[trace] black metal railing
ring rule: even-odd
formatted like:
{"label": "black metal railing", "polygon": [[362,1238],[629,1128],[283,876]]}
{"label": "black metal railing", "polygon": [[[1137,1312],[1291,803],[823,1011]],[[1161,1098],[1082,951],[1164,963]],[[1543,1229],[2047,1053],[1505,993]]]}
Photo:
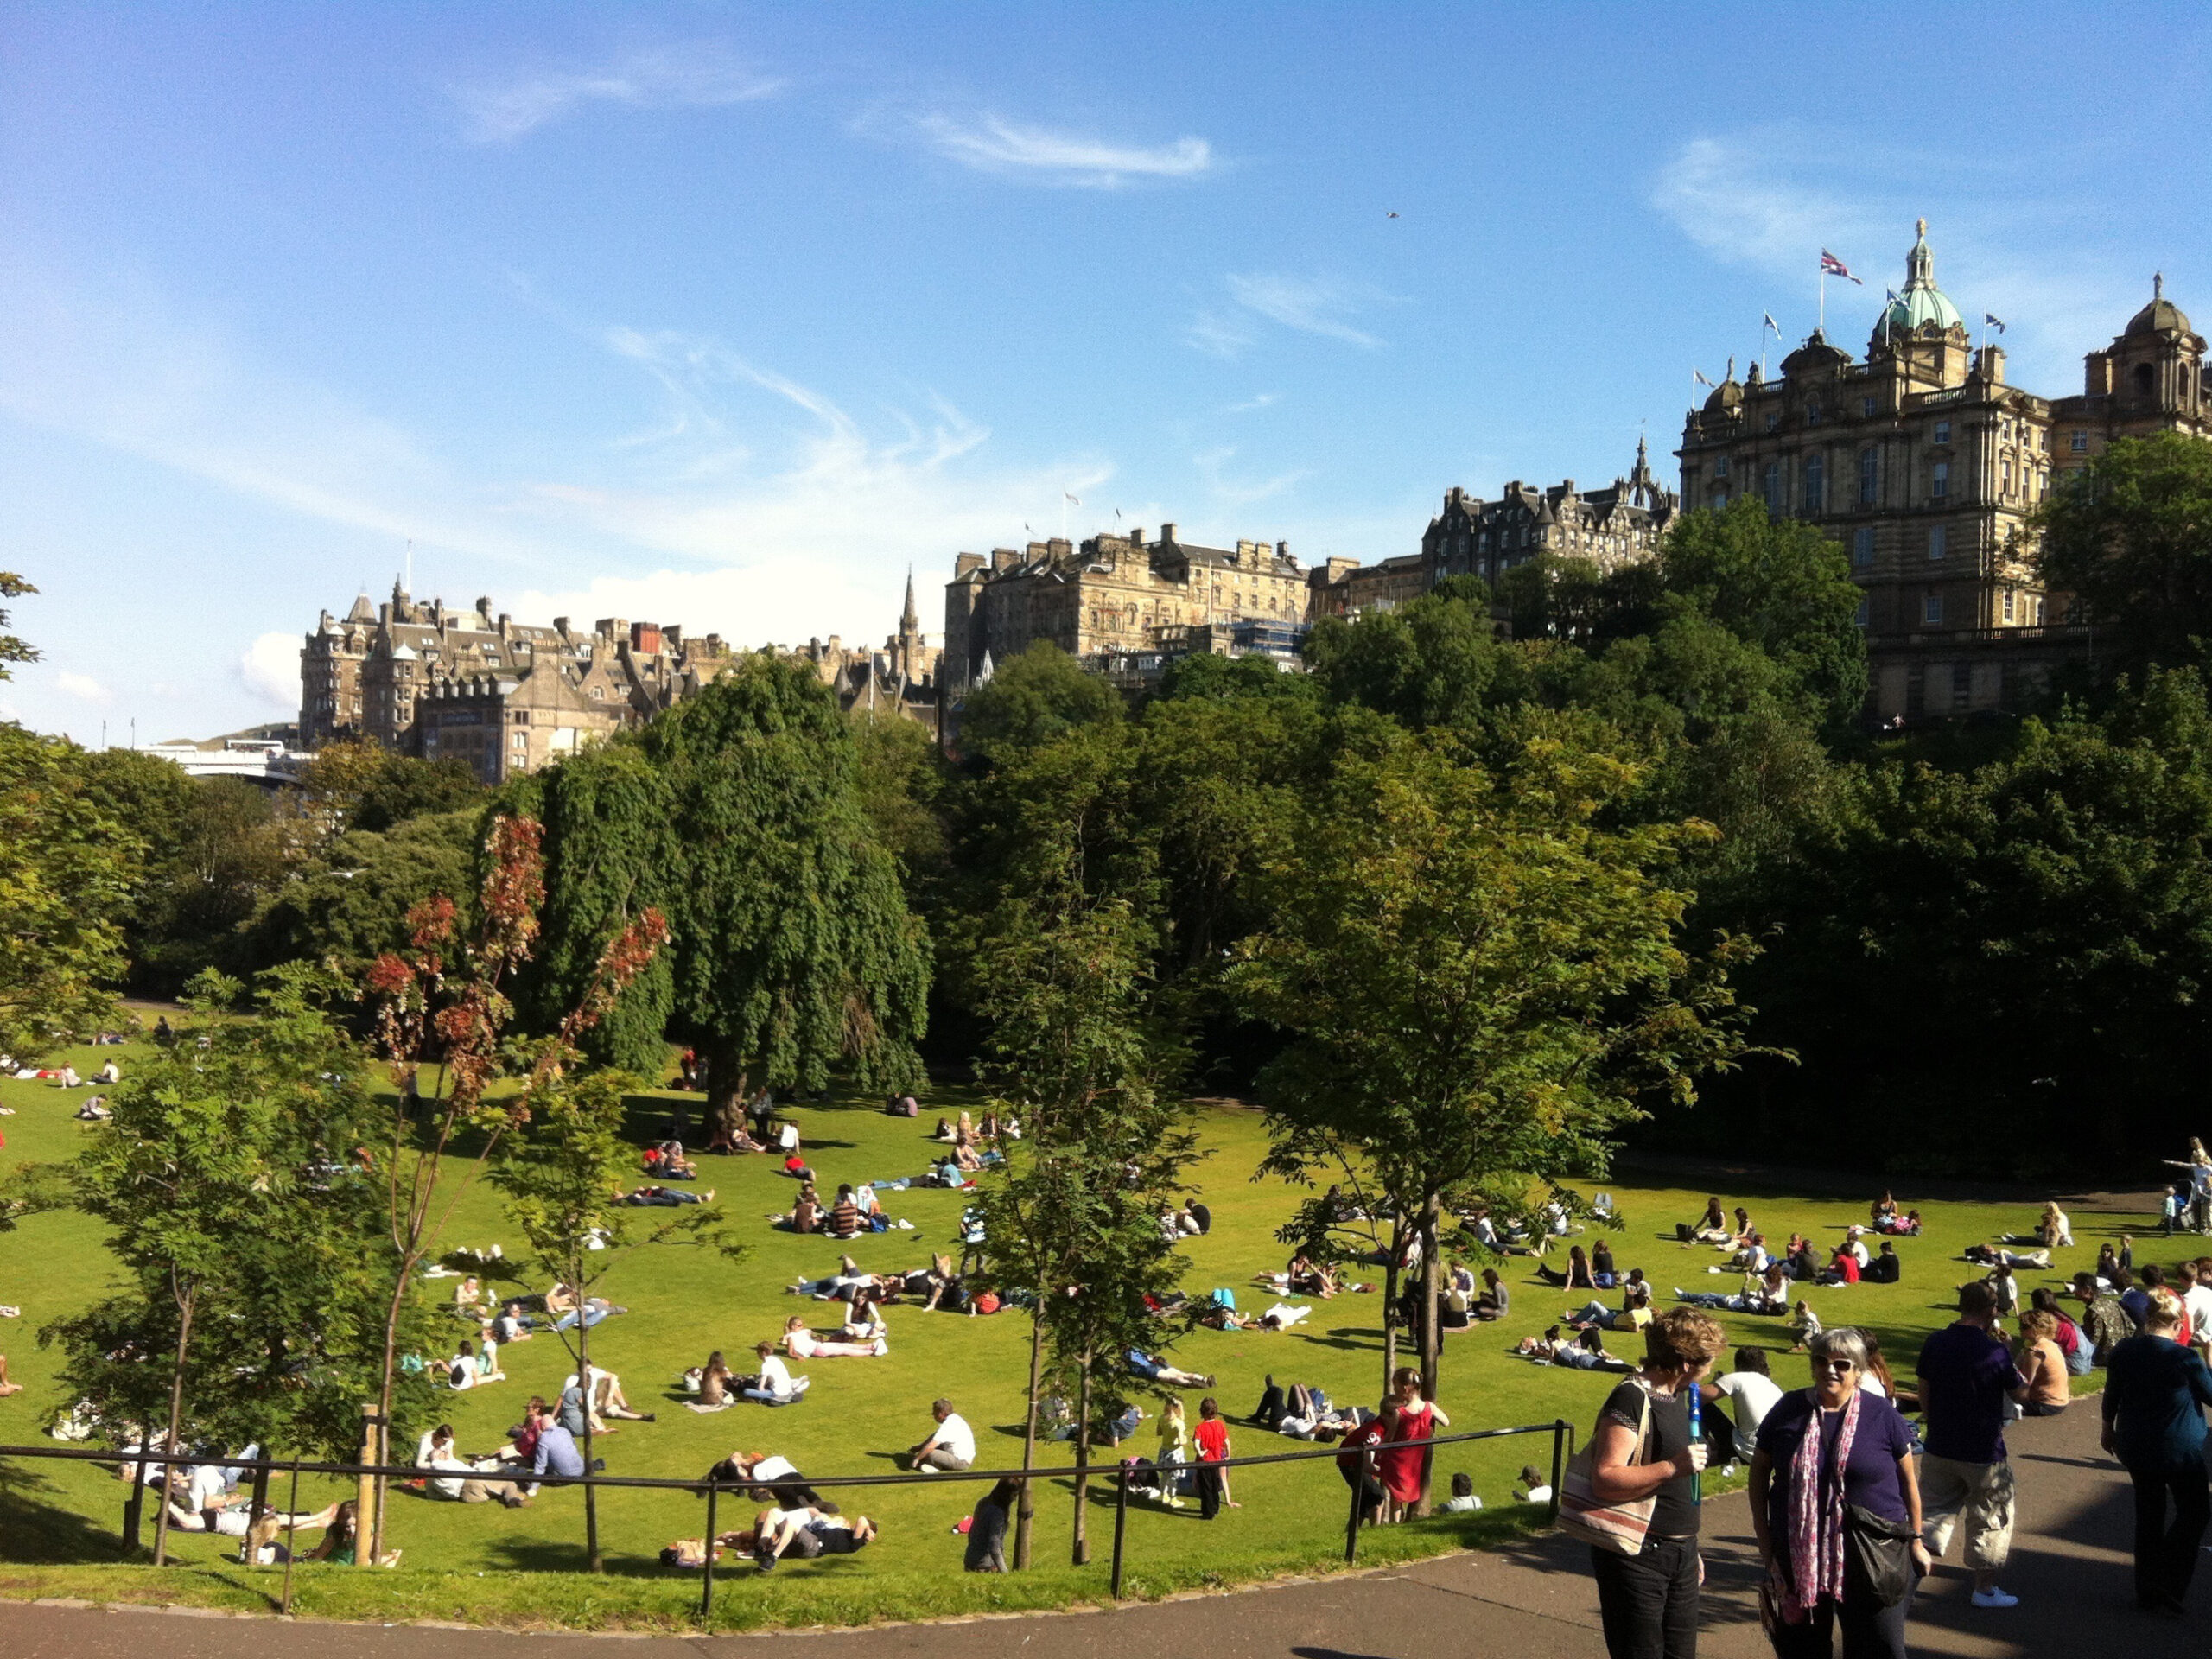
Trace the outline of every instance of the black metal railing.
{"label": "black metal railing", "polygon": [[[1425,1440],[1363,1446],[1351,1453],[1334,1446],[1233,1458],[1204,1464],[1156,1465],[1143,1473],[1173,1480],[1179,1471],[1231,1469],[1359,1457],[1358,1478],[1352,1480],[1344,1559],[1347,1566],[1356,1563],[1363,1511],[1362,1501],[1379,1452],[1410,1444],[1427,1453],[1433,1447],[1541,1433],[1552,1437],[1550,1519],[1555,1521],[1566,1464],[1575,1441],[1575,1426],[1560,1418],[1551,1422],[1455,1433]],[[328,1462],[131,1450],[0,1445],[0,1459],[60,1460],[142,1465],[132,1483],[135,1500],[147,1464],[169,1467],[215,1464],[226,1470],[289,1475],[291,1485],[286,1514],[298,1516],[298,1484],[302,1474],[408,1481],[448,1473],[409,1465]],[[1012,1480],[1021,1484],[1090,1476],[1115,1482],[1115,1517],[1109,1592],[1118,1600],[1123,1592],[1128,1491],[1136,1471],[1117,1462],[1045,1468],[805,1477],[806,1485],[819,1489]],[[777,1484],[588,1473],[578,1476],[538,1475],[516,1465],[512,1471],[485,1471],[504,1480],[526,1481],[532,1485],[664,1490],[705,1497],[707,1505],[700,1617],[710,1618],[714,1601],[717,1500],[722,1492],[741,1493]],[[295,1550],[289,1526],[281,1611],[291,1612]],[[367,1529],[356,1519],[357,1565],[370,1566]]]}

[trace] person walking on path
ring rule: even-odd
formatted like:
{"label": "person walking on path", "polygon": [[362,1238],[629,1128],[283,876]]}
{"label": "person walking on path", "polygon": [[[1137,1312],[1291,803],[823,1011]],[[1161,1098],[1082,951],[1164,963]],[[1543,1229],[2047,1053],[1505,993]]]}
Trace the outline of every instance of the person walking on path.
{"label": "person walking on path", "polygon": [[[1814,1387],[1783,1396],[1763,1418],[1750,1472],[1751,1520],[1761,1560],[1768,1571],[1775,1616],[1770,1635],[1778,1659],[1831,1659],[1834,1631],[1840,1629],[1844,1659],[1905,1659],[1904,1629],[1913,1587],[1933,1564],[1921,1537],[1921,1505],[1910,1428],[1889,1399],[1863,1386],[1870,1358],[1862,1333],[1851,1326],[1827,1329],[1811,1345]],[[1851,1570],[1850,1554],[1863,1547],[1874,1550],[1890,1569],[1880,1582]]]}
{"label": "person walking on path", "polygon": [[2212,1374],[2196,1351],[2183,1343],[2184,1313],[2173,1292],[2160,1288],[2151,1298],[2143,1333],[2123,1340],[2112,1351],[2102,1401],[2102,1447],[2126,1466],[2133,1484],[2135,1507],[2134,1577],[2137,1604],[2146,1611],[2175,1619],[2186,1617],[2184,1600],[2212,1509],[2204,1458],[2206,1433],[2202,1409],[2212,1404]]}
{"label": "person walking on path", "polygon": [[1963,1519],[1965,1562],[1974,1576],[1974,1606],[1993,1610],[2016,1606],[2018,1599],[1999,1587],[1997,1580],[2009,1556],[2015,1516],[2015,1481],[2002,1435],[2007,1401],[2024,1396],[2027,1388],[2005,1344],[1993,1333],[1996,1296],[1986,1281],[1974,1281],[1959,1287],[1957,1321],[1926,1339],[1916,1366],[1926,1433],[1921,1477],[1927,1548],[1935,1558],[1944,1555],[1955,1522]]}
{"label": "person walking on path", "polygon": [[[1605,1643],[1611,1659],[1695,1659],[1702,1573],[1699,1554],[1700,1509],[1694,1483],[1707,1463],[1708,1446],[1691,1438],[1688,1398],[1726,1346],[1726,1332],[1712,1316],[1692,1307],[1672,1308],[1645,1329],[1646,1358],[1641,1370],[1614,1389],[1601,1409],[1592,1442],[1592,1494],[1600,1503],[1622,1506],[1656,1497],[1646,1540],[1634,1556],[1592,1547]],[[1648,1413],[1651,1443],[1648,1455],[1637,1459],[1640,1428]]]}

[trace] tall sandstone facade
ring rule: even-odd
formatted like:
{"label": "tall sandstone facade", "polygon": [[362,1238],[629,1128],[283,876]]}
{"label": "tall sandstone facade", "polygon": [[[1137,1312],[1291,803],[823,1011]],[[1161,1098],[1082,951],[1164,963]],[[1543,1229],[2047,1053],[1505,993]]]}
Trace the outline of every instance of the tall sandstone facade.
{"label": "tall sandstone facade", "polygon": [[1683,504],[1717,507],[1745,493],[1760,497],[1772,516],[1802,518],[1841,541],[1863,595],[1859,613],[1872,656],[1873,714],[1885,722],[2012,708],[2089,641],[2064,595],[2045,592],[2036,577],[2029,515],[2064,472],[2085,465],[2115,439],[2171,430],[2205,436],[2212,429],[2202,376],[2206,345],[2154,277],[2152,296],[2106,348],[2087,354],[2082,392],[2050,398],[2006,384],[2003,350],[1975,342],[1958,308],[1937,284],[1923,220],[1907,258],[1904,286],[1884,303],[1862,362],[1815,332],[1766,380],[1755,369],[1739,384],[1733,369],[1686,423],[1680,454]]}

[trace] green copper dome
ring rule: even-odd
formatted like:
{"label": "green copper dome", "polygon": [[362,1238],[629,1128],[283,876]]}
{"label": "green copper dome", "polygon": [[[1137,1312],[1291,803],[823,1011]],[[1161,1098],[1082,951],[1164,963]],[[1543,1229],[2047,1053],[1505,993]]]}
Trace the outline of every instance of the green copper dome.
{"label": "green copper dome", "polygon": [[1871,344],[1883,346],[1893,338],[1908,338],[1931,324],[1940,332],[1963,327],[1962,317],[1952,302],[1936,284],[1933,273],[1933,256],[1926,239],[1924,219],[1917,223],[1917,238],[1909,255],[1906,285],[1885,308],[1876,324]]}

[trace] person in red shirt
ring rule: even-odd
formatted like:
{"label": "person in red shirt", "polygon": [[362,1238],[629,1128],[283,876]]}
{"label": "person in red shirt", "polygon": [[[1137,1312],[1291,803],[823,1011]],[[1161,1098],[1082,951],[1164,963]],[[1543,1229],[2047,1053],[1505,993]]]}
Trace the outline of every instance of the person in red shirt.
{"label": "person in red shirt", "polygon": [[1392,1519],[1395,1519],[1419,1503],[1425,1493],[1429,1448],[1418,1443],[1432,1440],[1436,1426],[1450,1427],[1448,1417],[1421,1394],[1421,1373],[1414,1367],[1400,1367],[1392,1376],[1392,1403],[1396,1407],[1393,1425],[1386,1439],[1389,1448],[1376,1454],[1376,1472],[1389,1497]]}
{"label": "person in red shirt", "polygon": [[1385,1399],[1380,1413],[1344,1435],[1337,1465],[1347,1484],[1358,1492],[1363,1524],[1379,1524],[1388,1494],[1374,1471],[1373,1460],[1366,1456],[1366,1448],[1381,1446],[1389,1438],[1397,1413],[1394,1400]]}
{"label": "person in red shirt", "polygon": [[1229,1498],[1226,1471],[1217,1466],[1231,1455],[1231,1443],[1216,1398],[1208,1395],[1200,1403],[1200,1421],[1193,1433],[1199,1460],[1195,1474],[1201,1503],[1201,1518],[1213,1520],[1223,1506],[1240,1507]]}

